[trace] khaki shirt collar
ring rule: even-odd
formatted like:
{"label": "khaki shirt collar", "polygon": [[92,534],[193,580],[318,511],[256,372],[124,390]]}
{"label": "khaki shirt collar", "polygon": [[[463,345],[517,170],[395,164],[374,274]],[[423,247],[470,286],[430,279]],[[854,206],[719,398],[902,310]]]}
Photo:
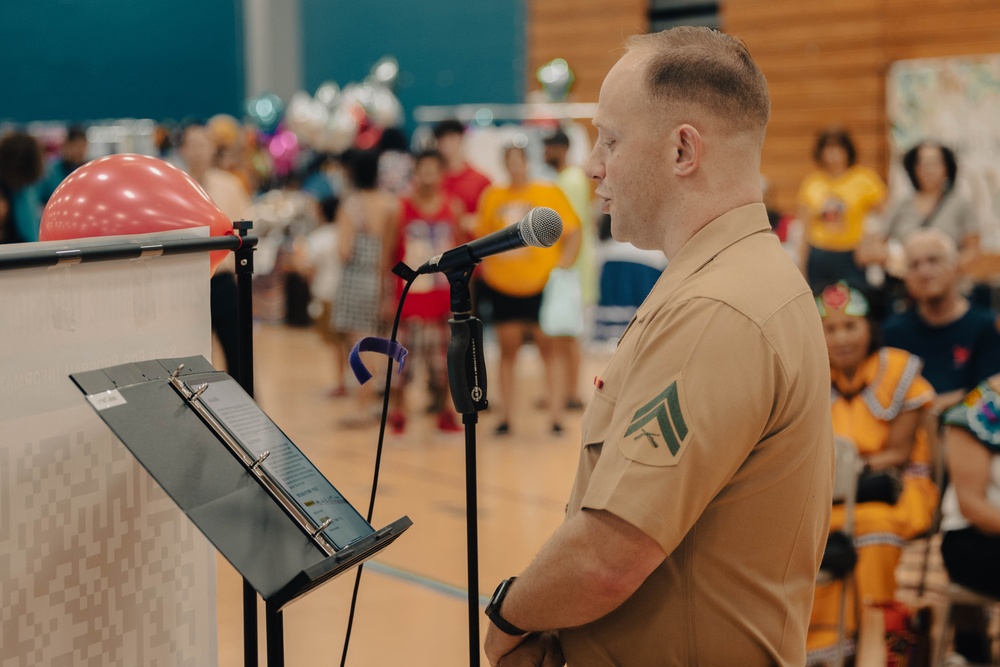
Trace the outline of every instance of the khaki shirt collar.
{"label": "khaki shirt collar", "polygon": [[702,268],[726,248],[751,235],[771,230],[764,204],[754,203],[734,209],[713,220],[696,233],[677,253],[669,263],[648,297],[638,309],[635,318],[642,321],[648,313],[659,305],[672,293],[675,287]]}

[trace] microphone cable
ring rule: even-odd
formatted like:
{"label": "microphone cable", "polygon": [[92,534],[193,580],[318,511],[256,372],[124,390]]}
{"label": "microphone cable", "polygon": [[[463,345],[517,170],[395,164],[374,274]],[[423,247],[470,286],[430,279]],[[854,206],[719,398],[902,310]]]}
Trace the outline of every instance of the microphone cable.
{"label": "microphone cable", "polygon": [[[372,486],[366,521],[371,524],[375,507],[376,493],[378,485],[390,397],[390,391],[394,358],[390,355],[388,360],[382,411],[379,430]],[[412,285],[418,274],[401,262],[393,268],[392,273],[403,279],[404,285],[398,302],[390,336],[390,343],[396,343],[399,325],[406,297]],[[358,566],[354,584],[340,667],[346,667],[346,663],[364,562]]]}

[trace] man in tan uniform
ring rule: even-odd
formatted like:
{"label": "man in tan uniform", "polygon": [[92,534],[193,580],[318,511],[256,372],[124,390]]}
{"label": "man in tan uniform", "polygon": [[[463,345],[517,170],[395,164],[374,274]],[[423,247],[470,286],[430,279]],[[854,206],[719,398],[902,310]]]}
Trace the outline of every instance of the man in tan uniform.
{"label": "man in tan uniform", "polygon": [[829,369],[820,321],[806,283],[770,232],[759,186],[760,153],[769,112],[766,84],[742,42],[712,30],[686,27],[630,39],[627,52],[605,78],[594,123],[600,136],[587,165],[617,239],[665,252],[669,265],[623,336],[583,419],[583,448],[566,520],[519,578],[503,582],[487,609],[491,623],[485,648],[492,665],[562,665],[559,643],[570,667],[623,665],[628,667],[802,665],[805,661],[805,641],[814,583],[825,542],[831,506],[833,454]]}

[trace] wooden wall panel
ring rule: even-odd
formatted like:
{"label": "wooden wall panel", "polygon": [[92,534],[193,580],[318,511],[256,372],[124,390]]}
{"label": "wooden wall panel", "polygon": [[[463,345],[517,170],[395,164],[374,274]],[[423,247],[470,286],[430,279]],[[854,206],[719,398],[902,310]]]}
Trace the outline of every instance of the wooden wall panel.
{"label": "wooden wall panel", "polygon": [[[812,145],[819,130],[832,125],[847,126],[857,142],[860,161],[886,175],[888,154],[885,107],[885,76],[891,63],[900,59],[1000,53],[1000,2],[991,0],[721,0],[720,17],[723,29],[744,39],[768,79],[772,97],[772,116],[764,153],[763,170],[771,184],[776,205],[792,211],[799,183],[812,166]],[[626,36],[648,30],[648,0],[527,0],[527,90],[539,90],[534,71],[554,57],[565,57],[576,74],[573,101],[596,102],[603,77],[621,54],[621,42]]]}
{"label": "wooden wall panel", "polygon": [[721,5],[722,29],[743,39],[768,79],[772,98],[772,115],[762,169],[772,185],[775,203],[781,208],[792,211],[799,183],[812,166],[812,145],[818,130],[834,124],[849,128],[858,146],[859,161],[886,175],[888,154],[885,108],[885,76],[891,63],[897,60],[1000,52],[1000,5],[994,0],[827,0],[823,2],[796,0],[726,0]]}
{"label": "wooden wall panel", "polygon": [[565,58],[576,76],[571,95],[571,102],[596,102],[605,75],[622,54],[621,45],[625,37],[648,31],[648,0],[527,0],[527,91],[540,91],[535,73],[540,66],[556,57]]}
{"label": "wooden wall panel", "polygon": [[851,131],[858,145],[860,162],[879,167],[883,159],[884,107],[877,102],[884,97],[883,69],[886,63],[883,52],[885,37],[884,14],[880,0],[830,0],[821,3],[792,0],[730,0],[721,6],[723,30],[743,38],[768,80],[772,101],[772,116],[765,145],[762,169],[769,181],[774,202],[782,209],[793,210],[796,193],[803,176],[812,168],[812,147],[818,129],[834,125],[845,126]]}

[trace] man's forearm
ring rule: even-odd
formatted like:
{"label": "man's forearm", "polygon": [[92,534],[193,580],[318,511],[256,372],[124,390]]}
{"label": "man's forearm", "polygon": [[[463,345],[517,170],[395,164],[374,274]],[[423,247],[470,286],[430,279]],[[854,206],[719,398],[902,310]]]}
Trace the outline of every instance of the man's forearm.
{"label": "man's forearm", "polygon": [[555,629],[582,625],[602,617],[626,601],[665,557],[659,545],[636,528],[607,512],[584,511],[562,525],[544,545],[534,560],[513,585],[503,605],[502,616],[509,622],[528,631]]}

